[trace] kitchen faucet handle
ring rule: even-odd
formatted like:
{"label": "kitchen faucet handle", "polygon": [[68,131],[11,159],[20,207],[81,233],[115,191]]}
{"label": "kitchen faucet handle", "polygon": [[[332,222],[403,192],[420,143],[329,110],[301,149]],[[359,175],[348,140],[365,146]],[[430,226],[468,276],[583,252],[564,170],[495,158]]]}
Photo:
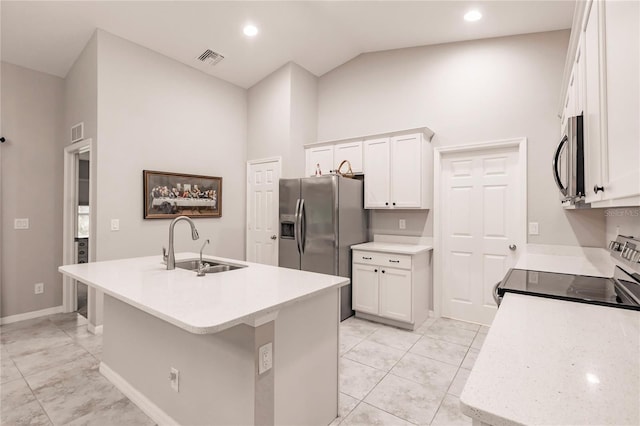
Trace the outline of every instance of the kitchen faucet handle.
{"label": "kitchen faucet handle", "polygon": [[168,256],[167,252],[166,247],[163,246],[162,249],[163,262],[167,264]]}

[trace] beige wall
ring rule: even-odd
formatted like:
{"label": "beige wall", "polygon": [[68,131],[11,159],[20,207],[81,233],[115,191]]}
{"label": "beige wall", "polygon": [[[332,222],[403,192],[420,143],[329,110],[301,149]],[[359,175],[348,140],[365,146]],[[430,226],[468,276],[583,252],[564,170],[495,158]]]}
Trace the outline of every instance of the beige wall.
{"label": "beige wall", "polygon": [[[550,170],[550,164],[559,133],[557,110],[562,76],[569,36],[569,30],[446,44],[364,54],[322,76],[318,85],[318,140],[331,140],[425,126],[435,131],[433,146],[453,145],[526,136],[528,141],[528,220],[539,223],[540,235],[528,237],[531,243],[602,246],[604,238],[604,219],[601,214],[592,211],[566,212],[561,208]],[[432,216],[427,213],[390,213],[372,212],[373,228],[390,233],[399,233],[398,218],[408,218],[406,234],[432,235]]]}
{"label": "beige wall", "polygon": [[[195,220],[201,237],[197,242],[192,241],[186,223],[176,226],[176,251],[198,251],[203,240],[209,238],[211,243],[204,252],[239,259],[244,259],[246,129],[247,113],[245,90],[182,64],[157,53],[103,31],[98,31],[98,76],[97,243],[97,260],[102,260],[161,254],[161,247],[168,244],[168,220],[143,220],[143,169],[217,176],[223,177],[222,204],[222,217]],[[120,231],[110,231],[110,219],[120,219]]]}
{"label": "beige wall", "polygon": [[303,177],[305,164],[304,144],[316,141],[317,121],[317,77],[295,63],[288,63],[265,78],[248,90],[248,117],[247,160],[253,160],[278,156],[282,157],[282,177]]}
{"label": "beige wall", "polygon": [[[63,167],[63,103],[64,83],[61,78],[2,62],[1,67],[1,108],[2,134],[8,141],[1,145],[1,179],[2,255],[0,316],[5,317],[62,305],[62,280],[56,269],[62,262],[62,199]],[[30,230],[14,230],[14,218],[29,218]],[[39,295],[34,295],[34,284],[39,282],[45,283],[45,292]]]}

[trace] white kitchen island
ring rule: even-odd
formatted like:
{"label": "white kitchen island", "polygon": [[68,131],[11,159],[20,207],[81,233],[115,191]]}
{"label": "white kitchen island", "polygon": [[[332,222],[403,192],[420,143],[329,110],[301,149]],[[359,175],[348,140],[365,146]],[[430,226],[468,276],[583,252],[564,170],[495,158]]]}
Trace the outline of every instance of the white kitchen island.
{"label": "white kitchen island", "polygon": [[[155,421],[161,424],[207,425],[224,424],[284,424],[327,425],[338,415],[338,354],[339,288],[350,282],[345,278],[207,256],[206,259],[248,266],[244,268],[197,277],[195,272],[177,268],[168,272],[158,256],[62,266],[60,272],[105,292],[103,350],[100,371]],[[261,373],[260,348],[272,342],[273,368]],[[171,387],[170,373],[172,368],[179,372],[178,391]],[[197,258],[195,253],[176,254],[176,261]]]}
{"label": "white kitchen island", "polygon": [[462,412],[472,418],[474,425],[640,425],[640,311],[635,311],[517,294],[506,293],[460,398]]}

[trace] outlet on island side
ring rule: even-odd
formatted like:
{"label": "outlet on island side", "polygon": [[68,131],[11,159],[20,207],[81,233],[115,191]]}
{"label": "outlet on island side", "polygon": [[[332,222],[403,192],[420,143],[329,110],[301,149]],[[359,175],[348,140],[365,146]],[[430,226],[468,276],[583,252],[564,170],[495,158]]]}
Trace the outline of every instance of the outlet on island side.
{"label": "outlet on island side", "polygon": [[36,283],[34,286],[34,294],[40,294],[44,293],[44,283]]}
{"label": "outlet on island side", "polygon": [[259,374],[262,374],[272,368],[273,361],[272,350],[272,342],[264,345],[259,348]]}
{"label": "outlet on island side", "polygon": [[179,379],[180,373],[178,369],[171,367],[169,376],[170,384],[171,388],[176,392],[179,392]]}
{"label": "outlet on island side", "polygon": [[399,219],[399,229],[406,229],[406,220],[404,219]]}

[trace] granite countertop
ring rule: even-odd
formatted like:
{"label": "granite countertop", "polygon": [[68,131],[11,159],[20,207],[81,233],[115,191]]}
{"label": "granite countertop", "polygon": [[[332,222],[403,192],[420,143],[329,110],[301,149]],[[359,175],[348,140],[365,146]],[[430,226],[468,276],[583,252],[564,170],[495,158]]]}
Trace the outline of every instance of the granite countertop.
{"label": "granite countertop", "polygon": [[426,251],[433,250],[433,245],[399,243],[389,242],[381,242],[375,241],[373,242],[364,243],[350,246],[352,250],[357,250],[375,252],[382,252],[398,254],[406,254],[411,255],[420,253]]}
{"label": "granite countertop", "polygon": [[508,293],[504,298],[460,398],[462,413],[491,425],[539,424],[552,425],[587,424],[610,425],[636,425],[640,423],[640,312]]}
{"label": "granite countertop", "polygon": [[[177,268],[168,272],[160,256],[152,256],[118,260],[61,266],[59,271],[130,305],[195,334],[215,333],[244,322],[250,323],[256,319],[270,314],[285,306],[344,285],[351,281],[347,278],[208,256],[203,259],[249,266],[244,268],[198,277],[195,272]],[[199,258],[197,253],[178,253],[175,261]]]}

